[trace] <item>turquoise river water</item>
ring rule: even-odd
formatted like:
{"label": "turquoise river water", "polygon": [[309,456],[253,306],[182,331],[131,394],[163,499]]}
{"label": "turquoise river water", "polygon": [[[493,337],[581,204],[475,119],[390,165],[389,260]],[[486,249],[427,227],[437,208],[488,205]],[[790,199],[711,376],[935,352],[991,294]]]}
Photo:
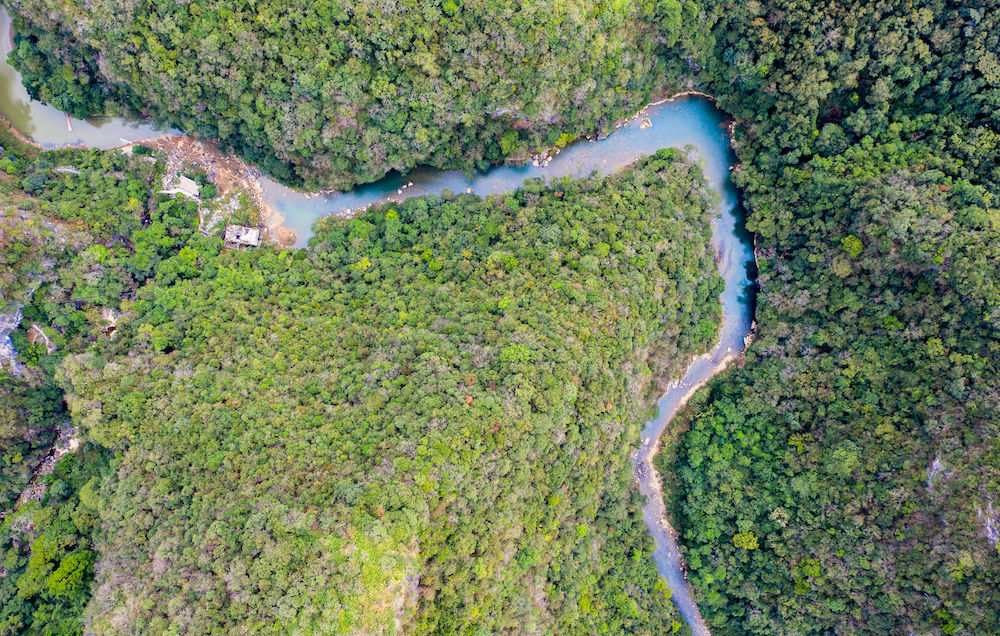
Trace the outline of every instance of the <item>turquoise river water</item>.
{"label": "turquoise river water", "polygon": [[[708,634],[685,578],[683,560],[664,509],[659,476],[651,464],[662,432],[693,392],[723,368],[728,360],[743,350],[752,326],[756,286],[753,282],[755,267],[752,238],[744,228],[744,215],[737,190],[730,179],[730,167],[737,161],[729,144],[727,117],[704,97],[689,96],[652,106],[602,140],[580,140],[538,166],[500,167],[471,176],[459,171],[419,169],[405,176],[395,175],[346,193],[311,195],[293,191],[269,179],[261,179],[265,201],[285,227],[295,231],[299,248],[307,243],[313,221],[327,214],[351,214],[371,204],[445,191],[476,193],[483,196],[516,188],[528,177],[586,176],[594,172],[608,174],[664,147],[686,148],[700,163],[709,182],[721,197],[719,216],[714,226],[713,243],[718,253],[718,268],[727,285],[722,295],[723,321],[717,345],[708,353],[693,360],[683,377],[673,382],[658,403],[660,415],[646,426],[633,464],[638,486],[647,499],[643,517],[656,545],[655,562],[672,589],[674,602],[696,635]],[[0,14],[0,111],[22,132],[47,148],[76,144],[106,148],[163,135],[163,131],[145,123],[113,118],[82,120],[70,119],[54,108],[28,98],[16,71],[7,64],[10,22],[4,9]]]}

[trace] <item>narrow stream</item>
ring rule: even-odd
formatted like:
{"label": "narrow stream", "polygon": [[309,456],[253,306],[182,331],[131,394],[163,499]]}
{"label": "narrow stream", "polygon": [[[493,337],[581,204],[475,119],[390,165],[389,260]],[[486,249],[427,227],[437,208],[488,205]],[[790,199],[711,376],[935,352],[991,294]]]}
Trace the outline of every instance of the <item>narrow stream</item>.
{"label": "narrow stream", "polygon": [[[725,126],[726,116],[703,97],[683,97],[672,101],[649,107],[644,115],[633,119],[602,140],[583,140],[572,144],[541,165],[501,166],[484,173],[468,175],[459,170],[442,170],[419,168],[406,175],[393,174],[375,183],[361,186],[350,192],[327,195],[303,194],[264,178],[262,185],[265,201],[275,215],[281,217],[281,225],[295,231],[299,248],[306,245],[315,219],[331,214],[350,215],[366,206],[428,194],[440,194],[445,188],[457,193],[469,192],[484,196],[514,189],[526,179],[537,177],[549,179],[562,176],[585,177],[594,172],[609,174],[665,147],[683,148],[691,145],[709,181],[722,195],[721,235],[717,236],[717,244],[736,259],[753,254],[748,235],[733,236],[736,225],[738,195],[730,180],[728,167],[735,162]],[[735,250],[729,242],[745,243],[746,250]]]}
{"label": "narrow stream", "polygon": [[[516,188],[528,177],[586,176],[594,172],[608,174],[664,147],[686,148],[698,159],[711,186],[721,195],[720,215],[713,227],[713,243],[719,254],[719,270],[727,285],[722,295],[723,319],[719,343],[709,353],[694,360],[681,380],[674,382],[659,402],[659,417],[645,427],[635,463],[635,475],[641,492],[649,498],[643,516],[656,545],[655,560],[673,593],[672,599],[696,635],[709,634],[685,579],[683,562],[674,535],[666,518],[659,477],[652,465],[660,434],[694,391],[722,368],[726,361],[744,349],[744,337],[750,333],[754,309],[755,285],[751,279],[754,262],[752,239],[745,229],[737,190],[730,179],[729,167],[737,161],[729,144],[726,116],[703,97],[684,97],[651,107],[604,139],[575,142],[545,163],[520,167],[497,167],[486,173],[469,176],[460,171],[418,169],[406,176],[394,175],[350,192],[327,195],[300,194],[266,178],[261,180],[265,200],[274,215],[269,226],[281,225],[296,232],[298,248],[307,245],[315,219],[331,214],[348,214],[373,204],[443,191],[472,192],[483,196]],[[56,109],[28,99],[16,71],[6,63],[10,23],[5,10],[0,10],[0,110],[19,130],[48,148],[79,143],[104,148],[164,134],[150,125],[115,119],[70,121],[73,131],[68,131],[65,116]]]}
{"label": "narrow stream", "polygon": [[[752,238],[745,229],[737,199],[727,201],[724,197],[722,215],[713,228],[713,243],[719,252],[719,270],[726,283],[725,292],[721,295],[723,318],[719,340],[711,351],[694,359],[680,380],[672,382],[658,403],[659,416],[645,427],[642,433],[642,443],[634,462],[635,472],[640,491],[648,499],[643,511],[644,520],[655,541],[654,560],[672,590],[672,599],[696,636],[707,636],[709,631],[692,597],[674,529],[669,525],[661,489],[662,481],[652,462],[658,450],[660,437],[670,422],[696,390],[725,368],[729,361],[745,349],[745,339],[750,333],[753,321],[756,286]],[[730,184],[722,187],[723,192],[733,189]]]}

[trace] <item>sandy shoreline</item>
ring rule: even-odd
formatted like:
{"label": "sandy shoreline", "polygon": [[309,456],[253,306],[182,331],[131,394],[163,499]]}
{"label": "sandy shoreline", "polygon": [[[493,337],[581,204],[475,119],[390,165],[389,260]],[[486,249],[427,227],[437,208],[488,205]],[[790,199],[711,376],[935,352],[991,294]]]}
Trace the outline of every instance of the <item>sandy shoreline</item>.
{"label": "sandy shoreline", "polygon": [[9,131],[17,140],[24,144],[32,147],[38,150],[46,150],[43,146],[17,129],[6,115],[0,113],[0,121],[6,124]]}

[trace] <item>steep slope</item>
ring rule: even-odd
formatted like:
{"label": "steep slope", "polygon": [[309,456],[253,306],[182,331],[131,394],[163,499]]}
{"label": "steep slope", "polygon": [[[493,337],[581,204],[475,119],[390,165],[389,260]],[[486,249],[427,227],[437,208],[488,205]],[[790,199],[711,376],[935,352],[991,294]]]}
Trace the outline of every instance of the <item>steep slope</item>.
{"label": "steep slope", "polygon": [[232,145],[280,179],[294,183],[343,187],[374,180],[391,170],[406,171],[421,163],[440,167],[482,167],[512,157],[523,159],[540,147],[564,143],[578,136],[610,129],[614,121],[640,108],[666,80],[677,83],[686,69],[683,50],[696,40],[697,4],[675,0],[639,3],[532,0],[528,1],[351,2],[300,0],[281,2],[110,2],[15,0],[7,4],[17,20],[18,47],[11,61],[22,73],[30,93],[80,117],[119,108],[115,103]]}
{"label": "steep slope", "polygon": [[[151,193],[161,164],[154,160],[131,159],[122,154],[73,150],[42,152],[19,143],[5,125],[0,125],[0,297],[7,315],[17,317],[6,324],[3,335],[11,329],[8,356],[0,367],[0,595],[0,631],[6,634],[31,633],[77,634],[83,630],[82,613],[91,598],[95,535],[101,532],[95,486],[108,470],[110,453],[93,445],[79,445],[65,409],[63,388],[54,380],[55,370],[67,354],[86,350],[94,341],[105,336],[107,308],[116,308],[151,274],[161,255],[176,248],[162,214],[176,205],[189,220],[194,210]],[[77,449],[58,460],[53,441],[63,448]]]}
{"label": "steep slope", "polygon": [[1000,218],[998,214],[997,119],[1000,96],[996,12],[983,12],[973,3],[930,2],[824,5],[784,2],[753,3],[719,14],[715,70],[721,105],[748,121],[739,136],[741,163],[736,179],[746,193],[761,275],[759,335],[742,366],[714,385],[704,403],[689,412],[690,430],[661,462],[702,610],[718,634],[831,633],[995,633],[1000,625],[995,502],[1000,500]]}
{"label": "steep slope", "polygon": [[712,343],[718,319],[720,285],[709,245],[714,197],[698,171],[675,151],[667,151],[611,177],[526,184],[518,191],[481,200],[474,196],[418,197],[350,221],[324,220],[310,249],[296,252],[196,253],[193,268],[142,289],[129,317],[119,322],[120,339],[67,361],[63,369],[73,388],[69,401],[87,436],[122,453],[116,476],[102,486],[105,536],[89,623],[94,632],[157,631],[171,626],[191,633],[301,631],[541,633],[586,630],[659,634],[675,619],[667,588],[659,585],[633,492],[627,456],[649,402],[642,388],[680,369],[688,356]]}

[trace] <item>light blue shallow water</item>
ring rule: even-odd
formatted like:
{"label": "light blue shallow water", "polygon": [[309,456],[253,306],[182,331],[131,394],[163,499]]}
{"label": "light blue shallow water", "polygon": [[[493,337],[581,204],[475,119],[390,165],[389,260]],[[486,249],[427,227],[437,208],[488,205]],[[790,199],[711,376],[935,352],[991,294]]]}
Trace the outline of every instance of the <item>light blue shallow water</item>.
{"label": "light blue shallow water", "polygon": [[349,214],[366,206],[418,195],[468,191],[483,196],[516,188],[527,178],[582,177],[594,172],[608,174],[664,147],[691,148],[711,185],[720,194],[720,215],[714,226],[713,243],[719,254],[718,266],[727,286],[722,296],[723,320],[719,343],[711,352],[694,360],[682,378],[659,400],[659,417],[644,428],[642,444],[635,460],[635,473],[641,492],[648,497],[643,517],[656,543],[655,561],[673,591],[673,600],[696,635],[709,633],[690,594],[676,540],[667,522],[657,474],[651,464],[658,438],[692,391],[713,376],[726,357],[741,352],[753,321],[755,286],[750,277],[755,276],[752,237],[746,232],[738,193],[730,178],[730,167],[736,160],[730,145],[725,115],[703,97],[686,97],[648,108],[646,115],[653,126],[642,128],[643,117],[636,118],[603,140],[575,142],[553,158],[548,166],[499,167],[470,177],[460,171],[418,170],[407,176],[393,176],[347,193],[309,198],[273,182],[265,184],[265,201],[284,218],[282,225],[296,232],[299,247],[306,244],[314,220],[327,214]]}
{"label": "light blue shallow water", "polygon": [[[672,599],[696,635],[709,633],[691,596],[678,547],[666,518],[658,478],[651,462],[661,433],[695,388],[713,376],[726,357],[742,351],[753,320],[755,286],[751,279],[754,260],[751,236],[745,231],[738,194],[729,177],[729,168],[735,161],[725,125],[726,116],[703,97],[687,97],[647,108],[645,115],[652,125],[643,129],[644,117],[635,118],[605,139],[575,142],[551,159],[547,166],[500,167],[470,177],[459,171],[419,169],[408,175],[390,177],[347,193],[319,196],[301,194],[266,178],[261,180],[266,202],[283,220],[281,225],[296,232],[298,248],[307,244],[315,219],[328,214],[345,214],[373,204],[427,194],[439,194],[447,188],[457,193],[468,191],[484,196],[516,188],[527,178],[584,177],[595,171],[605,175],[663,147],[690,148],[713,188],[720,194],[720,215],[714,226],[713,243],[719,254],[718,267],[727,285],[722,295],[723,319],[719,343],[707,354],[693,361],[681,379],[673,384],[659,402],[659,417],[645,427],[635,462],[635,474],[640,491],[648,497],[643,516],[656,545],[655,558],[659,572],[672,588]],[[117,119],[82,121],[72,119],[73,132],[68,132],[64,115],[51,107],[28,99],[20,84],[20,77],[6,62],[8,21],[5,9],[0,13],[0,109],[20,130],[48,148],[78,143],[104,148],[163,134],[149,125]]]}

